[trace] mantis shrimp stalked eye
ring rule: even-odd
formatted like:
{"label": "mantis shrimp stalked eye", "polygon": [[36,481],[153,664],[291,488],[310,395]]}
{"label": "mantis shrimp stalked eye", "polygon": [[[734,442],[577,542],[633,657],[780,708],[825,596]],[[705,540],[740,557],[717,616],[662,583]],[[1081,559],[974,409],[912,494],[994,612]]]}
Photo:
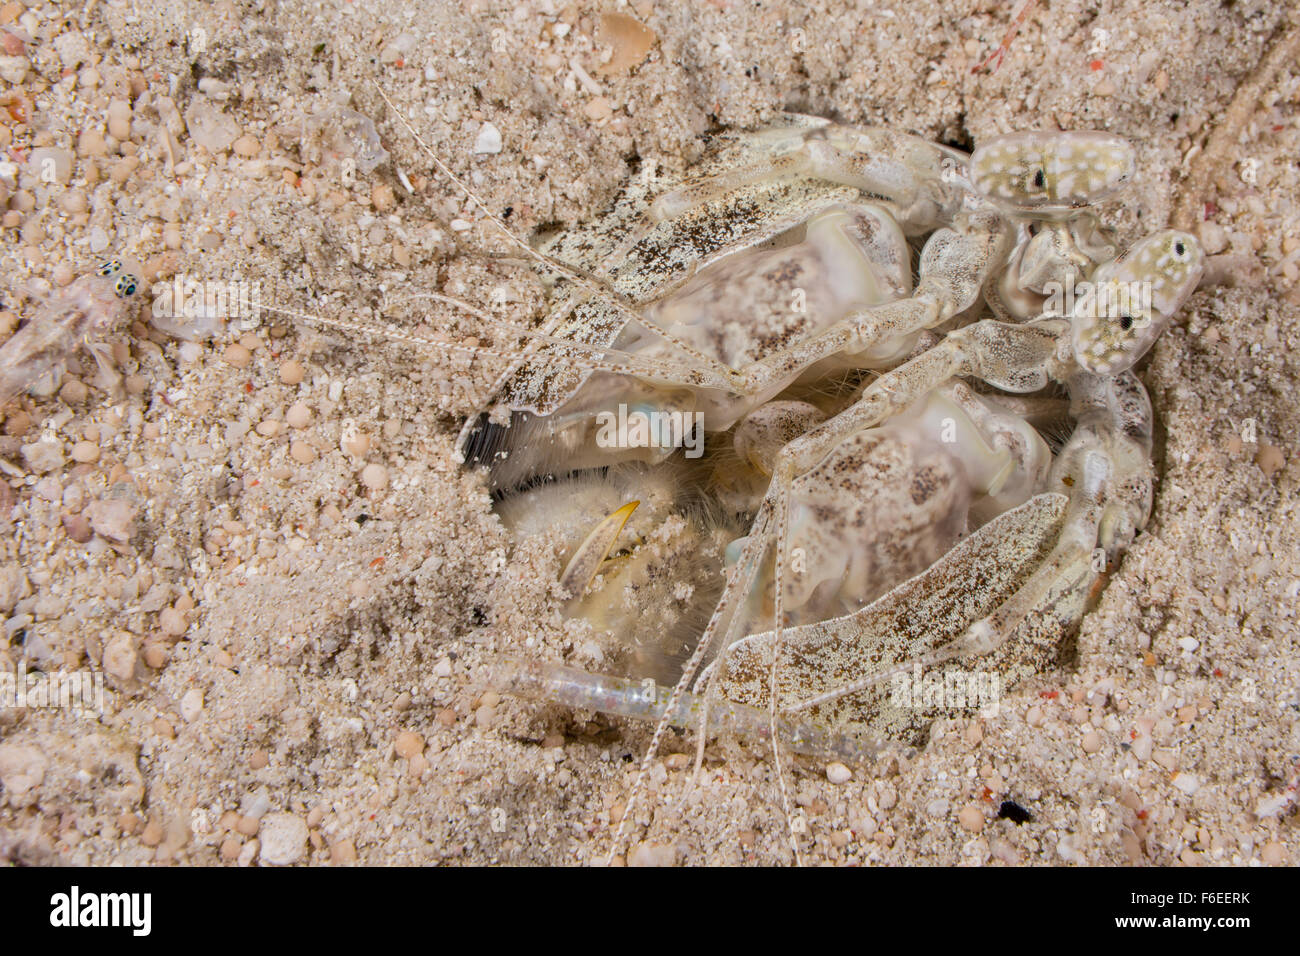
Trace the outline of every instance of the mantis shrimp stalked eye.
{"label": "mantis shrimp stalked eye", "polygon": [[1097,131],[1070,131],[1061,133],[1023,132],[1001,136],[976,149],[970,160],[972,183],[979,192],[1012,211],[1033,213],[1040,216],[1064,213],[1109,198],[1130,182],[1135,168],[1135,156],[1132,146],[1116,135]]}
{"label": "mantis shrimp stalked eye", "polygon": [[1122,258],[1097,268],[1089,295],[1079,298],[1070,317],[1073,329],[1072,344],[1078,364],[1093,373],[1111,375],[1127,370],[1145,354],[1169,322],[1171,315],[1197,285],[1204,269],[1204,255],[1197,240],[1189,234],[1171,230],[1145,238],[1131,248]]}

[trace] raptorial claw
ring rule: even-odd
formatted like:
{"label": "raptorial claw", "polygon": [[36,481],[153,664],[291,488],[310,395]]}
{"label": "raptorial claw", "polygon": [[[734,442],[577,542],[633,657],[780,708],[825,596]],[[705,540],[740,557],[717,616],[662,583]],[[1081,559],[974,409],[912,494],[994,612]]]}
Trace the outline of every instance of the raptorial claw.
{"label": "raptorial claw", "polygon": [[575,598],[580,597],[595,577],[601,565],[606,559],[627,521],[639,505],[641,501],[635,500],[624,505],[600,521],[580,544],[562,572],[559,579],[561,585]]}

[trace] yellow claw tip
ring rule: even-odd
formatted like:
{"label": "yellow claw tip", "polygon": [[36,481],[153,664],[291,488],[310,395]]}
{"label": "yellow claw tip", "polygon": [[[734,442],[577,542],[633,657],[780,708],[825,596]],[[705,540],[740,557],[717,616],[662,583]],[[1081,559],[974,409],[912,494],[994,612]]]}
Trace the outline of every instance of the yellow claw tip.
{"label": "yellow claw tip", "polygon": [[580,544],[560,575],[559,583],[575,598],[581,595],[591,583],[600,567],[605,560],[626,523],[641,502],[635,499],[625,504],[600,521]]}

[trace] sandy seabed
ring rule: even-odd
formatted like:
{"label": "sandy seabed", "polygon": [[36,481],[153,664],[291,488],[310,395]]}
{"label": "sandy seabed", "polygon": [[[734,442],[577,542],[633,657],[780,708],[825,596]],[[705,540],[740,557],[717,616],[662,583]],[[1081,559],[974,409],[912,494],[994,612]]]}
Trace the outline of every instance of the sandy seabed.
{"label": "sandy seabed", "polygon": [[[1300,352],[1300,73],[1293,55],[1253,93],[1230,147],[1201,162],[1234,97],[1287,32],[1288,4],[1055,0],[1032,7],[997,71],[973,70],[1000,42],[1013,12],[1000,2],[518,4],[98,2],[73,8],[25,1],[0,5],[4,335],[33,315],[50,292],[111,254],[139,262],[146,281],[243,279],[328,316],[400,319],[465,342],[481,329],[400,297],[435,290],[535,318],[545,304],[541,285],[405,131],[379,90],[520,236],[597,216],[640,163],[680,171],[698,157],[707,130],[761,127],[786,108],[968,145],[1012,129],[1107,128],[1137,145],[1137,186],[1105,212],[1125,242],[1185,215],[1220,267],[1141,369],[1161,426],[1155,514],[1082,626],[1075,666],[1013,689],[995,719],[941,720],[919,754],[889,757],[834,784],[818,761],[796,760],[790,782],[808,825],[804,853],[812,863],[1247,864],[1296,862],[1300,686],[1297,356]],[[502,652],[560,656],[582,640],[582,626],[561,617],[553,548],[509,542],[480,479],[460,471],[451,454],[457,428],[493,375],[491,362],[430,354],[270,316],[246,329],[153,317],[145,306],[112,339],[125,391],[106,395],[84,353],[58,382],[3,409],[0,560],[1,666],[103,673],[102,714],[34,707],[0,709],[0,859],[26,863],[591,863],[603,858],[649,728],[497,696],[487,686],[487,663]],[[632,861],[785,863],[791,855],[770,759],[759,746],[711,749],[704,781],[687,786],[689,738],[673,737],[652,778]],[[386,159],[342,169],[327,116],[343,106],[373,120]],[[635,17],[655,34],[640,63],[614,62],[597,32],[603,12]],[[1028,823],[997,816],[1006,799],[1030,811]]]}

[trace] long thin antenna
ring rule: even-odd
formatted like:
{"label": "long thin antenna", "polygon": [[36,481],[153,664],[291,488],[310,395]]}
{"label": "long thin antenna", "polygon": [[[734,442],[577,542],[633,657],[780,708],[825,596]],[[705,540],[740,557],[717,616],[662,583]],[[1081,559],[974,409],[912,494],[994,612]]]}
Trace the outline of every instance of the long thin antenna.
{"label": "long thin antenna", "polygon": [[[391,324],[354,319],[338,319],[284,306],[278,306],[251,300],[246,303],[249,307],[296,318],[315,326],[372,335],[410,345],[451,353],[514,360],[518,354],[497,347],[464,345],[440,340],[415,333]],[[593,370],[664,378],[676,382],[686,379],[702,387],[726,387],[723,383],[702,370],[693,369],[672,362],[631,355],[627,361],[566,356],[576,367]],[[427,298],[460,308],[488,323],[519,335],[563,348],[600,355],[607,355],[608,349],[582,342],[559,338],[496,318],[459,299],[437,293],[422,293],[409,298]]]}

